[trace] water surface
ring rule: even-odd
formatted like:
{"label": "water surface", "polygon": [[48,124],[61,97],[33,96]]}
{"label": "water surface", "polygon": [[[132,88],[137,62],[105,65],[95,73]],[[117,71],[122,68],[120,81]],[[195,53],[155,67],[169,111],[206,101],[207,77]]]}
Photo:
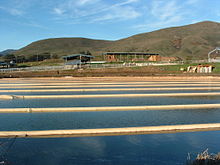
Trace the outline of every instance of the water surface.
{"label": "water surface", "polygon": [[[60,138],[38,139],[17,139],[15,143],[6,156],[9,162],[14,165],[43,165],[41,164],[50,165],[59,165],[63,164],[68,165],[114,165],[118,164],[127,165],[176,165],[185,165],[188,152],[193,159],[199,153],[208,148],[211,153],[215,153],[219,152],[220,138],[220,131],[212,131],[210,132],[201,132],[187,133],[167,134],[145,135],[113,136],[114,137],[94,137],[72,138]],[[2,150],[9,146],[4,145]],[[3,143],[6,139],[0,139]]]}

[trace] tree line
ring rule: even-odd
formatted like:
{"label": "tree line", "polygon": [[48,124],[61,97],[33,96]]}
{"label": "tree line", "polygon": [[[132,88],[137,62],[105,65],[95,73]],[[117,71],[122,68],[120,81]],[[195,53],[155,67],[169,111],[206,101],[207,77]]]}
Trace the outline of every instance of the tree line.
{"label": "tree line", "polygon": [[[52,53],[54,54],[47,52],[43,53],[42,53],[30,55],[16,55],[12,53],[10,54],[8,54],[2,57],[2,60],[9,63],[11,61],[15,62],[16,63],[32,62],[43,61],[47,59],[58,59],[60,58],[58,54]],[[91,55],[93,55],[89,52],[91,51],[82,51],[78,53],[82,54]]]}
{"label": "tree line", "polygon": [[2,59],[6,62],[15,61],[13,62],[20,63],[27,62],[42,61],[46,59],[55,59],[59,58],[58,55],[54,54],[52,55],[49,53],[45,53],[41,54],[38,54],[26,56],[22,55],[9,54],[2,57]]}

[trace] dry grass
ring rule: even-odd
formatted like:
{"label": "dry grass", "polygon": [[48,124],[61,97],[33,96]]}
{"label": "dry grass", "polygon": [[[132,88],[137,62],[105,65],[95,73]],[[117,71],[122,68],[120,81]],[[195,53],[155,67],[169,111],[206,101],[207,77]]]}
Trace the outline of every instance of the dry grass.
{"label": "dry grass", "polygon": [[213,153],[209,154],[208,151],[208,149],[205,150],[205,151],[197,155],[196,159],[193,161],[188,163],[188,165],[220,165],[220,153],[216,154],[211,154]]}
{"label": "dry grass", "polygon": [[157,53],[161,54],[163,56],[177,56],[183,59],[189,60],[194,59],[207,59],[208,52],[218,45],[220,32],[220,24],[213,22],[203,22],[195,24],[179,27],[164,29],[148,33],[144,33],[136,35],[123,39],[115,41],[94,40],[82,38],[64,38],[50,39],[38,41],[31,44],[21,49],[16,52],[17,55],[35,55],[36,53],[41,54],[47,52],[61,56],[63,55],[67,55],[89,50],[95,57],[96,59],[101,60],[101,53],[109,51],[124,51],[133,52],[137,51]]}

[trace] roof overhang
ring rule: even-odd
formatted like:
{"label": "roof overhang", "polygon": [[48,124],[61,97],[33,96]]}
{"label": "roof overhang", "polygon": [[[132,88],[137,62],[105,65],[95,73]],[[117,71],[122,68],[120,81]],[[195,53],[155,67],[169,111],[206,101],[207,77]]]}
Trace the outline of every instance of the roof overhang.
{"label": "roof overhang", "polygon": [[91,55],[79,54],[74,54],[72,55],[64,56],[61,58],[66,59],[70,58],[83,57],[89,58],[93,58],[95,57]]}

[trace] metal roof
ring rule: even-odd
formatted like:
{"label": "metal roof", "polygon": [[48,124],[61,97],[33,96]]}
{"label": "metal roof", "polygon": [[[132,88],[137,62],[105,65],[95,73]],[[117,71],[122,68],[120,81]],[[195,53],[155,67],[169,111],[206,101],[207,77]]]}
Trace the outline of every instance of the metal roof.
{"label": "metal roof", "polygon": [[0,61],[0,65],[7,65],[8,63]]}
{"label": "metal roof", "polygon": [[81,56],[82,57],[93,58],[95,57],[91,55],[79,54],[74,54],[70,55],[61,57],[63,58],[63,59],[75,57],[80,57]]}
{"label": "metal roof", "polygon": [[159,55],[159,53],[153,53],[139,52],[106,52],[102,54],[107,55]]}

